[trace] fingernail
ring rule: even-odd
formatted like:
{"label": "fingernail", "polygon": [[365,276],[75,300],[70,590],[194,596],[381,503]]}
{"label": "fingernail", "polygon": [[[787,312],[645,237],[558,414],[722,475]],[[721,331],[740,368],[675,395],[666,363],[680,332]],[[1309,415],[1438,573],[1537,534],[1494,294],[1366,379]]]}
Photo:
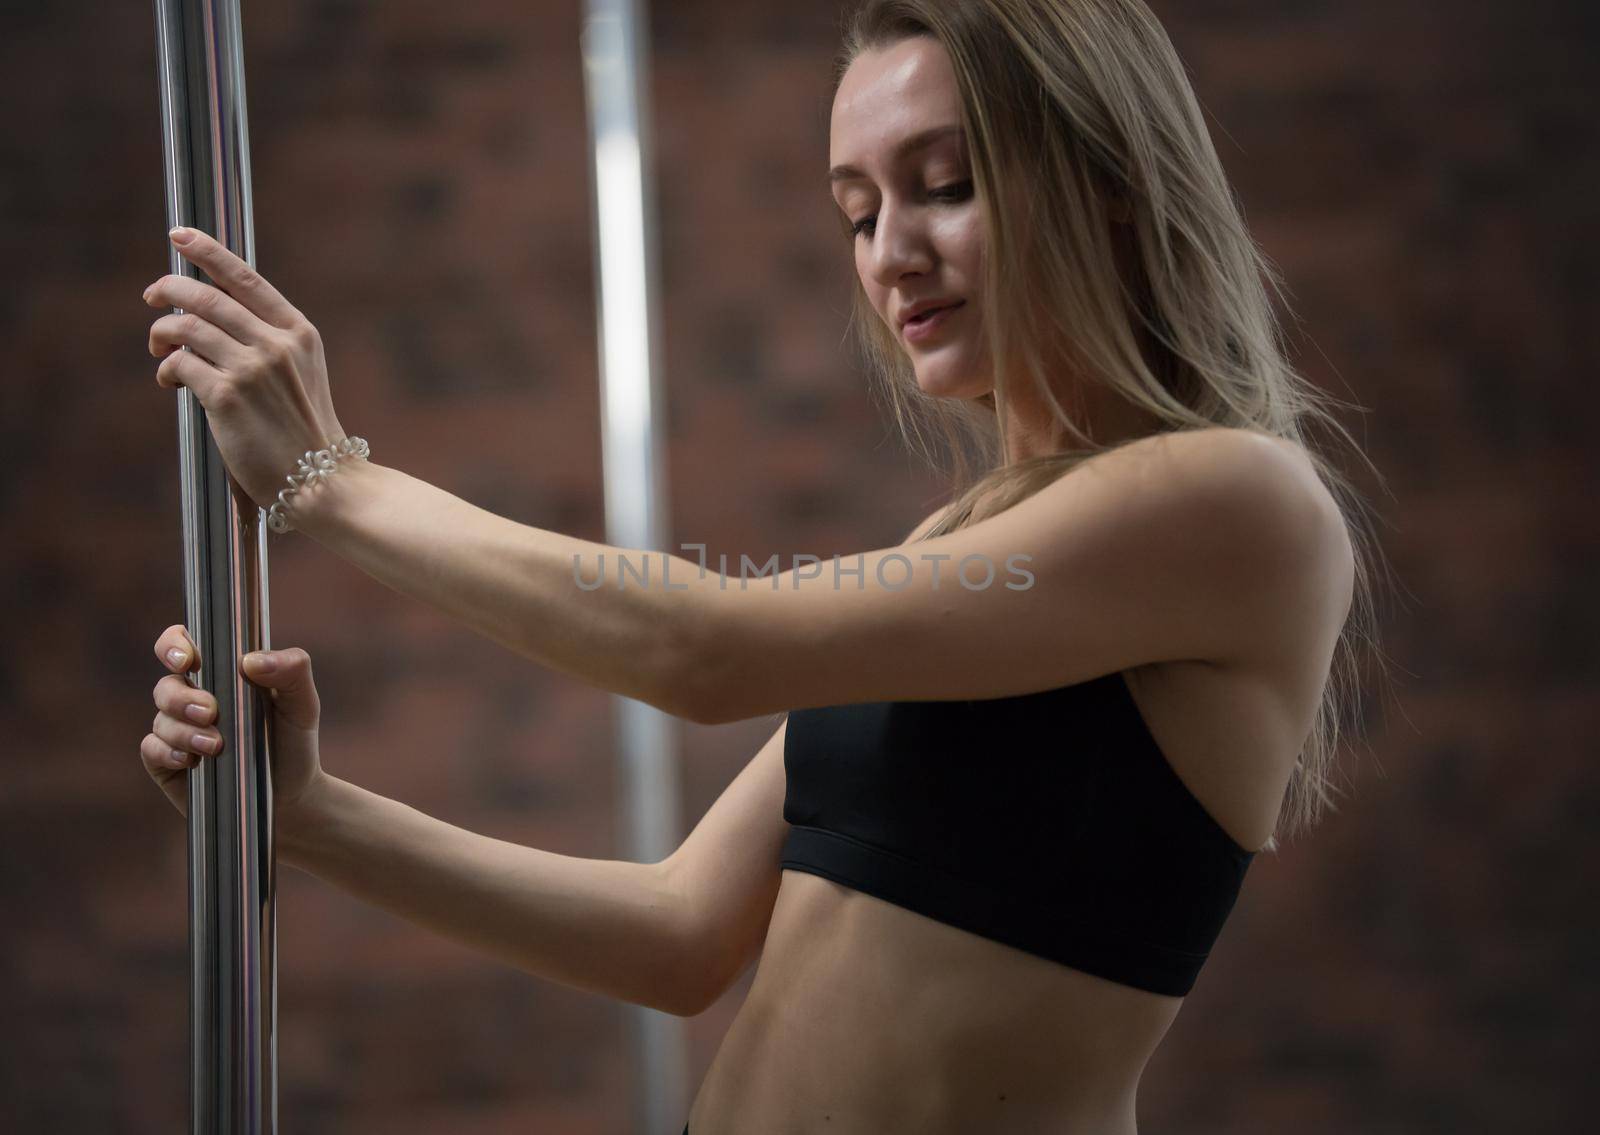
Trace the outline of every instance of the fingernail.
{"label": "fingernail", "polygon": [[180,666],[184,664],[187,657],[186,652],[179,648],[174,648],[169,651],[167,656],[169,661],[174,665]]}
{"label": "fingernail", "polygon": [[259,673],[273,673],[277,667],[276,658],[267,654],[251,654],[246,657],[246,663],[253,670]]}
{"label": "fingernail", "polygon": [[173,243],[181,246],[189,244],[193,239],[195,234],[194,230],[183,227],[176,227],[169,231],[169,236]]}

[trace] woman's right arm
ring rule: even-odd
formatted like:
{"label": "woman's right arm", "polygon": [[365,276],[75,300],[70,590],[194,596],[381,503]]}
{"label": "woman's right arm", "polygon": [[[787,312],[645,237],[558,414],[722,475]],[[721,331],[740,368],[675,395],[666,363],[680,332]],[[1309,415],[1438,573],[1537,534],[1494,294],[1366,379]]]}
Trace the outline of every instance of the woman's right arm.
{"label": "woman's right arm", "polygon": [[[268,673],[243,662],[241,675],[270,694],[273,718],[272,770],[277,858],[328,881],[355,896],[547,980],[681,1015],[697,1014],[714,996],[721,975],[702,948],[706,928],[668,861],[652,864],[562,856],[466,831],[327,774],[320,765],[320,705],[308,654],[297,647],[266,652],[278,665]],[[174,624],[156,640],[156,655],[170,672],[155,685],[154,698],[158,713],[140,748],[146,769],[180,813],[187,813],[189,769],[221,748],[206,749],[205,741],[219,742],[215,695],[190,683],[186,674],[199,664],[184,626]]]}
{"label": "woman's right arm", "polygon": [[362,899],[537,976],[576,988],[687,1017],[701,1011],[719,974],[702,964],[685,897],[673,889],[663,865],[568,857],[466,831],[338,778],[325,776],[277,830],[277,857]]}

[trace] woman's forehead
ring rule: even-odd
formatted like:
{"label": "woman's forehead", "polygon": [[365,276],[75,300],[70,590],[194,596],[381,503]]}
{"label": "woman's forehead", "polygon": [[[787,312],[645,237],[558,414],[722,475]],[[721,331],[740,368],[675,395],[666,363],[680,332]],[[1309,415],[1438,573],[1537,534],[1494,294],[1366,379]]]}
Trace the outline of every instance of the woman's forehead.
{"label": "woman's forehead", "polygon": [[858,165],[861,159],[930,129],[960,122],[960,102],[954,74],[942,45],[929,37],[916,37],[883,50],[864,53],[848,68],[836,94],[830,124],[830,166]]}

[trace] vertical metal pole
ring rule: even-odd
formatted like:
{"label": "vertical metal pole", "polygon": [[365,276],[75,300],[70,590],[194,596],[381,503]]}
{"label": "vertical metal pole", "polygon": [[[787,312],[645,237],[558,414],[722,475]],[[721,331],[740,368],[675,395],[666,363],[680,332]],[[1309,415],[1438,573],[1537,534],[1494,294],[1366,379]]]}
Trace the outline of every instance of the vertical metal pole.
{"label": "vertical metal pole", "polygon": [[[189,771],[190,1017],[190,1123],[192,1135],[258,1135],[276,1132],[276,997],[273,814],[266,698],[238,674],[238,659],[246,652],[270,648],[265,513],[232,483],[210,431],[204,409],[186,387],[178,390],[186,624],[200,654],[197,684],[216,695],[225,752]],[[205,230],[248,263],[255,264],[240,0],[155,0],[168,228],[179,225]],[[169,272],[206,278],[169,246]]]}
{"label": "vertical metal pole", "polygon": [[[648,104],[643,0],[586,0],[582,42],[591,148],[595,260],[601,365],[602,439],[607,542],[625,548],[662,550],[666,538],[664,466],[658,427],[660,395],[652,376],[659,371],[653,284],[657,273],[652,194],[647,192],[650,148],[642,106]],[[670,718],[645,703],[621,697],[615,700],[622,786],[621,821],[630,860],[656,863],[675,850],[679,834],[678,764]],[[644,1007],[627,1007],[628,1034],[636,1071],[635,1110],[629,1129],[645,1135],[679,1135],[687,1109],[687,1064],[683,1021]]]}

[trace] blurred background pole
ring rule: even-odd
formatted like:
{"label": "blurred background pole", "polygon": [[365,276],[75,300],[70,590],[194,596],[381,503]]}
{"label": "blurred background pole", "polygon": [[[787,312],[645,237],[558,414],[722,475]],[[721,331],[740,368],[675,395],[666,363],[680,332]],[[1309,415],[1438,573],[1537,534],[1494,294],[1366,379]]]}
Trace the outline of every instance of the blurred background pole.
{"label": "blurred background pole", "polygon": [[[201,659],[195,683],[217,696],[224,754],[198,763],[188,774],[190,937],[190,1122],[193,1135],[276,1132],[276,1017],[273,816],[265,699],[237,673],[242,654],[269,647],[265,513],[232,485],[201,407],[187,388],[178,389],[177,400],[182,499],[186,620]],[[168,229],[180,225],[207,231],[248,263],[254,264],[248,137],[239,0],[155,0]],[[168,245],[170,273],[206,278]]]}
{"label": "blurred background pole", "polygon": [[[582,43],[591,149],[595,264],[599,337],[606,542],[626,549],[665,551],[667,538],[665,470],[661,454],[656,324],[653,195],[649,190],[648,84],[645,15],[642,0],[586,0]],[[626,842],[624,857],[639,862],[659,862],[676,848],[679,835],[679,772],[671,719],[643,702],[615,698],[621,789],[619,828]],[[680,1135],[687,1110],[687,1065],[683,1019],[647,1008],[627,1005],[627,1033],[636,1076],[630,1130],[645,1135]],[[649,586],[660,586],[661,561],[652,562]]]}

